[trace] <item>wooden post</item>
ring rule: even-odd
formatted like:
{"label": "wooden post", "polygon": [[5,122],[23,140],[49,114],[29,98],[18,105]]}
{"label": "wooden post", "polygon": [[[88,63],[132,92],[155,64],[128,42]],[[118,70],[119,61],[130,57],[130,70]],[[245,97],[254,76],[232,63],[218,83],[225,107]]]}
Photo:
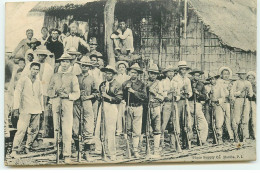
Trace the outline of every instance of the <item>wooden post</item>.
{"label": "wooden post", "polygon": [[110,38],[112,33],[113,33],[114,17],[115,3],[116,5],[117,0],[107,0],[106,5],[105,3],[104,14],[104,21],[105,35],[104,33],[105,39],[104,43],[105,45],[105,49],[107,53],[108,63],[109,65],[114,66],[115,66],[115,57],[113,47],[113,40]]}

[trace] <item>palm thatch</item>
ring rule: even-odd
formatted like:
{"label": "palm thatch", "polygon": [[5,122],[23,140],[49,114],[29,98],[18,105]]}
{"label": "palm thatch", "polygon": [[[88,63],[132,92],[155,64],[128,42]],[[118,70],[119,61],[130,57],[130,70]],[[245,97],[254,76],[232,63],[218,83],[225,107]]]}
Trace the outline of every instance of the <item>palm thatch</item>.
{"label": "palm thatch", "polygon": [[209,27],[210,32],[216,34],[225,46],[226,45],[232,47],[241,49],[245,51],[250,51],[255,52],[256,48],[257,36],[256,38],[257,31],[256,4],[256,0],[250,0],[246,1],[242,0],[189,0],[190,3],[194,10],[197,14],[202,20],[205,25]]}

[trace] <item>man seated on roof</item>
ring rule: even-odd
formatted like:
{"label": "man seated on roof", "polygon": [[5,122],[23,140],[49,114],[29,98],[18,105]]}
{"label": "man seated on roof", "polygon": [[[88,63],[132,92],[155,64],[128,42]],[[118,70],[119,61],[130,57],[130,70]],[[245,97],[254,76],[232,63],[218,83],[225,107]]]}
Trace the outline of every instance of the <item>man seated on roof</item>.
{"label": "man seated on roof", "polygon": [[118,56],[122,54],[125,55],[129,55],[133,53],[134,51],[133,40],[133,36],[132,31],[131,29],[127,27],[125,20],[121,20],[123,19],[119,20],[119,26],[117,30],[111,35],[111,40],[112,38],[115,46],[114,51],[115,51],[115,55]]}

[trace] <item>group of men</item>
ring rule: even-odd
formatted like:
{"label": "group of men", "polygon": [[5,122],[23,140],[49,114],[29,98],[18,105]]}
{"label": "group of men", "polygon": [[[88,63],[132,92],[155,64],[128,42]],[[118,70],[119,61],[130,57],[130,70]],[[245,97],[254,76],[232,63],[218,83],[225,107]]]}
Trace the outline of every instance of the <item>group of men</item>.
{"label": "group of men", "polygon": [[[144,135],[146,144],[150,144],[150,138],[153,137],[153,157],[159,157],[162,153],[161,149],[165,146],[165,134],[169,134],[171,147],[175,148],[181,144],[178,151],[185,149],[190,149],[193,139],[193,134],[197,135],[199,145],[208,145],[212,138],[215,138],[215,143],[220,145],[223,141],[223,129],[226,129],[230,141],[244,142],[251,137],[255,139],[256,107],[256,74],[252,71],[247,73],[243,70],[237,72],[239,79],[234,81],[232,77],[232,70],[227,67],[220,67],[218,74],[209,73],[207,80],[202,82],[201,77],[205,72],[195,69],[191,70],[185,61],[179,61],[177,69],[170,65],[160,72],[158,66],[152,63],[145,68],[141,67],[136,63],[131,66],[125,61],[118,61],[115,67],[108,65],[104,67],[102,54],[96,51],[97,44],[95,38],[90,39],[89,44],[84,40],[76,35],[77,25],[70,25],[71,36],[65,37],[62,44],[58,39],[59,35],[58,30],[51,30],[51,36],[44,44],[27,54],[23,51],[28,61],[23,69],[18,68],[11,87],[13,92],[13,103],[12,107],[14,116],[19,116],[16,133],[14,138],[11,156],[16,158],[19,153],[25,135],[28,134],[24,152],[29,153],[36,139],[44,136],[44,130],[48,125],[46,120],[48,109],[52,109],[54,135],[55,143],[60,144],[60,134],[62,138],[62,152],[58,157],[66,163],[71,163],[71,157],[75,157],[78,150],[85,160],[91,161],[90,151],[94,143],[96,152],[107,156],[112,161],[117,160],[116,136],[124,136],[130,144],[130,157],[139,158]],[[28,42],[38,44],[32,40],[32,30],[27,30],[27,40],[22,41],[19,46]],[[83,56],[78,50],[79,45],[85,46],[89,52]],[[164,75],[166,79],[158,80],[160,74]],[[148,74],[148,80],[140,80],[146,78]],[[129,49],[128,54],[133,51]],[[121,33],[115,34],[121,36]]]}

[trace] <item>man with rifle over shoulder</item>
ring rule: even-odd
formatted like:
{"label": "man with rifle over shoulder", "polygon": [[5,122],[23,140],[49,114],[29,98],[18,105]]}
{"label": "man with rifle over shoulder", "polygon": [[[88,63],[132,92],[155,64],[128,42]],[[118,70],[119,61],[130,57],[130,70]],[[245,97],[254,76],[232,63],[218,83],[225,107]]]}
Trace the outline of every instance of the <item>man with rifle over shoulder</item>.
{"label": "man with rifle over shoulder", "polygon": [[211,88],[209,94],[209,98],[212,121],[213,133],[213,143],[217,144],[221,144],[223,143],[222,138],[222,131],[224,120],[224,114],[223,105],[225,97],[225,95],[223,87],[216,82],[219,77],[220,76],[215,74],[215,73],[212,72],[208,74],[208,78],[207,81],[210,81],[211,85]]}
{"label": "man with rifle over shoulder", "polygon": [[[107,143],[108,155],[111,161],[115,161],[116,159],[116,146],[115,137],[117,118],[118,111],[117,106],[121,101],[123,97],[122,88],[121,84],[115,80],[115,76],[118,72],[112,66],[108,65],[104,68],[101,68],[101,71],[105,73],[105,81],[102,82],[99,87],[99,90],[101,94],[102,99],[101,99],[103,103],[102,104],[101,110],[98,116],[102,116],[101,119],[104,118],[104,123],[105,137],[107,141]],[[99,132],[102,133],[104,132]]]}
{"label": "man with rifle over shoulder", "polygon": [[174,67],[170,65],[165,68],[167,69],[163,70],[163,72],[166,76],[166,77],[162,82],[164,101],[164,102],[162,110],[162,123],[161,127],[162,133],[161,138],[162,142],[162,146],[164,146],[164,133],[167,125],[169,121],[172,123],[172,127],[171,131],[168,132],[172,134],[170,136],[171,144],[171,148],[175,148],[180,151],[181,149],[182,148],[178,147],[180,141],[179,140],[180,129],[179,120],[179,116],[175,114],[177,114],[178,113],[177,102],[180,98],[180,90],[178,87],[177,82],[173,80],[175,69]]}
{"label": "man with rifle over shoulder", "polygon": [[[50,82],[48,90],[48,95],[52,100],[53,121],[54,127],[54,131],[59,133],[60,125],[61,120],[62,137],[63,147],[63,154],[65,163],[70,163],[71,149],[72,134],[73,120],[73,104],[74,100],[77,100],[80,96],[80,92],[78,80],[76,76],[72,73],[72,69],[71,62],[73,59],[69,54],[64,54],[59,58],[61,70],[53,75]],[[54,137],[57,139],[58,133],[55,133]],[[56,149],[59,150],[59,148]]]}
{"label": "man with rifle over shoulder", "polygon": [[250,82],[246,80],[246,73],[245,69],[242,69],[238,72],[237,72],[239,79],[240,80],[235,81],[232,88],[234,92],[234,96],[236,97],[234,105],[234,117],[232,123],[233,128],[235,129],[236,133],[238,133],[238,128],[239,124],[241,127],[241,131],[239,132],[243,134],[241,136],[242,138],[242,142],[246,142],[246,138],[247,140],[249,137],[249,131],[248,126],[249,120],[250,104],[248,98],[250,98],[253,96],[253,92],[251,83]]}
{"label": "man with rifle over shoulder", "polygon": [[130,79],[124,82],[122,86],[123,93],[123,97],[127,104],[127,113],[128,113],[125,118],[127,122],[127,127],[128,132],[132,133],[132,142],[133,146],[132,151],[135,158],[136,158],[140,157],[138,149],[139,141],[139,139],[141,135],[143,107],[142,105],[145,100],[147,99],[146,92],[145,84],[141,81],[138,78],[138,74],[142,74],[143,72],[137,63],[135,63],[129,68],[128,69],[130,77]]}
{"label": "man with rifle over shoulder", "polygon": [[201,102],[206,100],[207,96],[206,94],[206,90],[204,85],[200,80],[201,75],[205,73],[197,69],[194,69],[193,71],[189,73],[193,77],[191,82],[193,94],[192,97],[189,98],[190,104],[190,109],[194,119],[193,126],[194,124],[194,130],[196,131],[197,137],[197,145],[199,146],[203,145],[207,145],[208,129],[208,124],[202,110],[202,104]]}
{"label": "man with rifle over shoulder", "polygon": [[187,76],[187,70],[191,69],[188,67],[186,61],[180,61],[178,64],[178,74],[175,76],[173,80],[177,82],[178,88],[180,88],[180,99],[177,104],[178,108],[178,112],[177,116],[181,116],[178,119],[180,120],[181,134],[183,141],[182,139],[182,144],[183,148],[190,149],[191,147],[191,143],[190,138],[192,130],[191,123],[191,118],[188,100],[192,95],[192,91],[190,79]]}
{"label": "man with rifle over shoulder", "polygon": [[[147,122],[151,122],[151,126],[153,130],[154,140],[154,157],[160,157],[160,153],[159,148],[160,144],[161,128],[161,103],[162,103],[164,99],[163,95],[163,91],[161,83],[157,78],[159,74],[159,70],[157,65],[155,64],[150,64],[148,71],[149,78],[147,82],[148,101],[149,99],[148,107],[148,111],[147,115],[150,115],[150,120],[148,116],[147,118],[148,120]],[[149,123],[147,125],[148,129],[150,127]]]}
{"label": "man with rifle over shoulder", "polygon": [[[92,64],[90,58],[86,56],[83,56],[81,60],[78,62],[80,65],[82,72],[78,77],[79,84],[80,88],[80,98],[76,102],[81,108],[77,112],[74,108],[73,127],[73,132],[75,144],[76,148],[78,152],[78,159],[80,162],[81,155],[82,141],[84,144],[84,154],[83,156],[85,160],[90,161],[92,160],[89,154],[90,148],[91,145],[93,141],[94,125],[94,115],[92,105],[92,99],[94,99],[98,97],[98,87],[95,82],[95,79],[91,76],[89,74],[90,67],[92,67]],[[80,138],[80,135],[82,139],[78,138],[78,135]]]}

